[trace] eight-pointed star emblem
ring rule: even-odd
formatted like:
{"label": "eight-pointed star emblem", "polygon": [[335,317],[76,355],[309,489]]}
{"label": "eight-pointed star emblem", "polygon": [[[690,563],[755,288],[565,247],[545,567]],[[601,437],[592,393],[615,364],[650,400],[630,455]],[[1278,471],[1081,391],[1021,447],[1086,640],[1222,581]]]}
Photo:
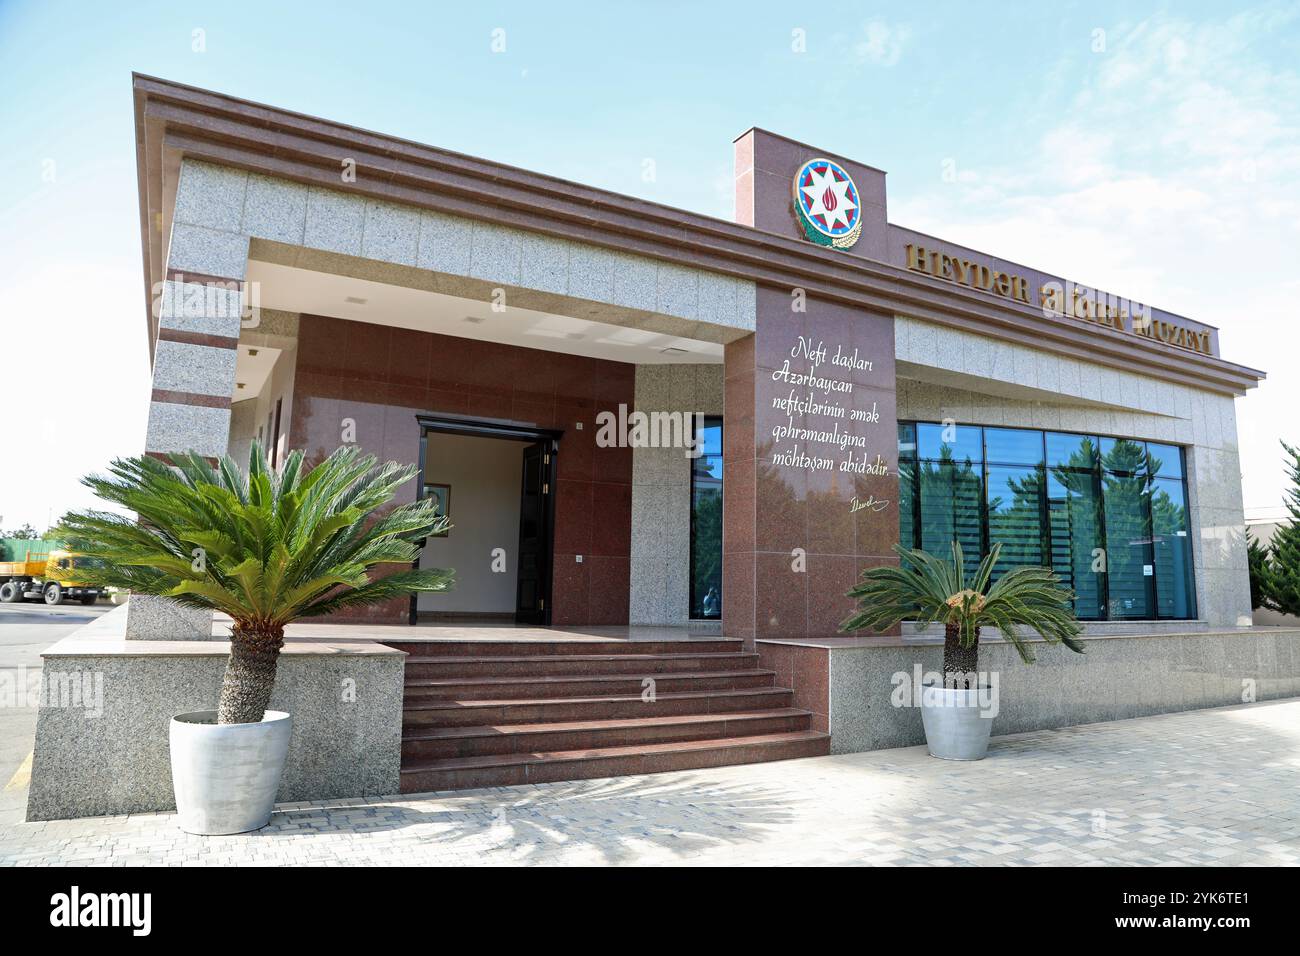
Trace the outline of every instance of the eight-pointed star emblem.
{"label": "eight-pointed star emblem", "polygon": [[812,159],[801,165],[794,178],[794,203],[797,216],[808,238],[815,243],[847,249],[856,242],[861,232],[861,219],[859,196],[855,183],[842,166],[828,159]]}

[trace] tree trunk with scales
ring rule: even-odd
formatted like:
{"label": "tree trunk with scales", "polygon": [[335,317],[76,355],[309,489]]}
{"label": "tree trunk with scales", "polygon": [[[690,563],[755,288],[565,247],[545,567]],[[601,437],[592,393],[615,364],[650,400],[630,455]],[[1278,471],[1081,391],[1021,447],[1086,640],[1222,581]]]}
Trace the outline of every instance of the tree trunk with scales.
{"label": "tree trunk with scales", "polygon": [[269,706],[274,685],[279,654],[284,642],[284,627],[245,625],[236,624],[232,629],[231,650],[224,675],[218,708],[218,724],[260,722]]}
{"label": "tree trunk with scales", "polygon": [[945,635],[943,657],[944,686],[960,689],[971,689],[978,669],[978,645],[980,629],[975,628],[975,640],[968,646],[962,646],[959,626],[948,623],[945,627]]}

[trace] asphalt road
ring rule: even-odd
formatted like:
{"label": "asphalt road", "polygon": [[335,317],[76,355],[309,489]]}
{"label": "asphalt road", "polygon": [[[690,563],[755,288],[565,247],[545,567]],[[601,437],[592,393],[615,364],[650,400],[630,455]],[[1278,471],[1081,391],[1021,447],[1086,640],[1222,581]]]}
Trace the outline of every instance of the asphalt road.
{"label": "asphalt road", "polygon": [[113,608],[107,601],[88,607],[78,603],[54,607],[31,601],[17,604],[0,604],[0,788],[0,826],[21,821],[25,811],[29,765],[27,759],[32,750],[38,708],[29,705],[27,687],[39,690],[40,653],[53,643]]}

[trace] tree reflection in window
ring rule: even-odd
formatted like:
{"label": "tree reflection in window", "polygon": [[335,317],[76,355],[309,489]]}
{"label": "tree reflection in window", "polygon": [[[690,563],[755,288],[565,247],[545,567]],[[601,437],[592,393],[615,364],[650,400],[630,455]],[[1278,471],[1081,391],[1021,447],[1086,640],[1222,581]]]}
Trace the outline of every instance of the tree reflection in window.
{"label": "tree reflection in window", "polygon": [[919,547],[935,555],[947,555],[953,539],[959,540],[972,569],[995,541],[1003,546],[994,579],[1015,566],[1049,565],[1075,593],[1075,611],[1081,619],[1194,618],[1195,596],[1182,448],[1152,442],[1020,429],[943,426],[903,422],[899,427],[901,502],[900,538],[906,547]]}
{"label": "tree reflection in window", "polygon": [[722,491],[723,473],[722,444],[722,419],[715,417],[705,417],[698,439],[702,444],[702,454],[691,462],[690,601],[690,618],[695,619],[716,619],[721,617],[722,574]]}

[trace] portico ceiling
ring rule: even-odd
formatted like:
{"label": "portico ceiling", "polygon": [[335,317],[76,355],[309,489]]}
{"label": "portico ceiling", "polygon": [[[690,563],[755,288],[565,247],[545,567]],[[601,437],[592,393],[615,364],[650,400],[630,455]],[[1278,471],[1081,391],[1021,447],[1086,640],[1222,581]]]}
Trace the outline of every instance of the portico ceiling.
{"label": "portico ceiling", "polygon": [[720,364],[723,360],[723,345],[644,329],[628,327],[508,305],[497,311],[492,302],[255,260],[248,262],[247,281],[255,284],[260,307],[358,321],[636,364]]}

